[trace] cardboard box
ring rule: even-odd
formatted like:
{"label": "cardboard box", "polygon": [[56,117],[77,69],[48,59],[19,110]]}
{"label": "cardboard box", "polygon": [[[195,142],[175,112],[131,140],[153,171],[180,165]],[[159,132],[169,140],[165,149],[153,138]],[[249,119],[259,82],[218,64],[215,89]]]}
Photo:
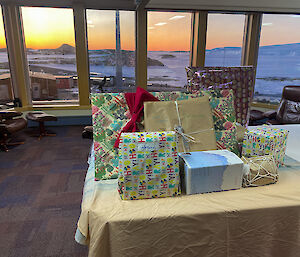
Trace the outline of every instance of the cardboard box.
{"label": "cardboard box", "polygon": [[182,186],[187,194],[194,194],[228,190],[241,188],[242,184],[243,170],[243,161],[235,154],[227,150],[214,150],[212,151],[208,151],[185,153],[179,153],[180,161],[180,168],[182,176]]}

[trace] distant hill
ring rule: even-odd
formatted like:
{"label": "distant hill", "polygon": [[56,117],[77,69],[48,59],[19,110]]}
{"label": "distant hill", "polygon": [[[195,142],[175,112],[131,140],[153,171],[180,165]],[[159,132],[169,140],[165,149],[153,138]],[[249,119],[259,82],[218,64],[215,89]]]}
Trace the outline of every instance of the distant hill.
{"label": "distant hill", "polygon": [[[300,43],[293,43],[291,44],[273,45],[265,46],[261,46],[259,49],[259,55],[280,56],[300,56]],[[241,51],[242,51],[241,47],[224,47],[222,48],[216,48],[208,50],[206,50],[207,54],[213,56],[221,56],[225,54],[228,55],[241,55]]]}
{"label": "distant hill", "polygon": [[75,54],[76,50],[75,51],[75,47],[72,46],[67,44],[64,44],[59,47],[55,49],[55,53],[56,52],[64,54]]}
{"label": "distant hill", "polygon": [[76,52],[75,47],[72,46],[67,44],[62,44],[61,46],[55,49],[34,49],[28,48],[26,49],[28,53],[33,54],[44,54],[48,55],[55,54],[63,54],[61,55],[75,54]]}

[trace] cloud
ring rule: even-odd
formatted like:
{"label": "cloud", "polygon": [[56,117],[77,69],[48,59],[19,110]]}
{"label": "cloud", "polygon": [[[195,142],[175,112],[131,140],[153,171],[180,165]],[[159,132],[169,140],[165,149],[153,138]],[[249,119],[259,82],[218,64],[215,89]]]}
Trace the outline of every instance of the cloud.
{"label": "cloud", "polygon": [[162,26],[168,24],[165,22],[162,22],[154,24],[156,26]]}
{"label": "cloud", "polygon": [[186,17],[182,15],[178,15],[174,16],[168,19],[171,20],[176,20],[181,19]]}

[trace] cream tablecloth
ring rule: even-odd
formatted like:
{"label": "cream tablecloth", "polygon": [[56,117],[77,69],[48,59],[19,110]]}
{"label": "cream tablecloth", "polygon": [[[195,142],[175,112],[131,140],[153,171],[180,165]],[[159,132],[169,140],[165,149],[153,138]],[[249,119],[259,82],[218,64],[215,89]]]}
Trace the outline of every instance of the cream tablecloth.
{"label": "cream tablecloth", "polygon": [[82,211],[78,224],[76,240],[89,245],[89,256],[110,257],[160,256],[169,257],[181,256],[194,257],[237,257],[241,256],[262,257],[277,257],[300,256],[300,163],[290,158],[287,158],[285,167],[280,168],[279,180],[277,184],[255,188],[250,188],[230,191],[170,198],[129,201],[121,201],[117,191],[117,180],[96,182],[92,179],[94,170],[92,161],[86,177],[82,206]]}

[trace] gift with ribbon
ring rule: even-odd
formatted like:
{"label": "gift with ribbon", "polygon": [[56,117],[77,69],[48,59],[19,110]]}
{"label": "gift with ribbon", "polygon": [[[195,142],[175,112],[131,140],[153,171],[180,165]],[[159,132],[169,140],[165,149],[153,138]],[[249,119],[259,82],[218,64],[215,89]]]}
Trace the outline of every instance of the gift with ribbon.
{"label": "gift with ribbon", "polygon": [[179,139],[178,146],[178,152],[185,152],[207,150],[216,150],[217,148],[212,115],[208,96],[202,96],[204,97],[195,98],[187,100],[158,102],[145,102],[144,107],[144,115],[145,131],[149,132],[162,131],[175,131],[177,134]]}
{"label": "gift with ribbon", "polygon": [[124,132],[137,132],[138,130],[137,122],[139,122],[143,114],[144,106],[144,102],[149,101],[159,101],[159,100],[147,91],[141,87],[137,87],[136,93],[125,93],[125,97],[131,116],[131,118],[121,131],[114,145],[115,149],[119,147],[120,138],[120,134]]}

